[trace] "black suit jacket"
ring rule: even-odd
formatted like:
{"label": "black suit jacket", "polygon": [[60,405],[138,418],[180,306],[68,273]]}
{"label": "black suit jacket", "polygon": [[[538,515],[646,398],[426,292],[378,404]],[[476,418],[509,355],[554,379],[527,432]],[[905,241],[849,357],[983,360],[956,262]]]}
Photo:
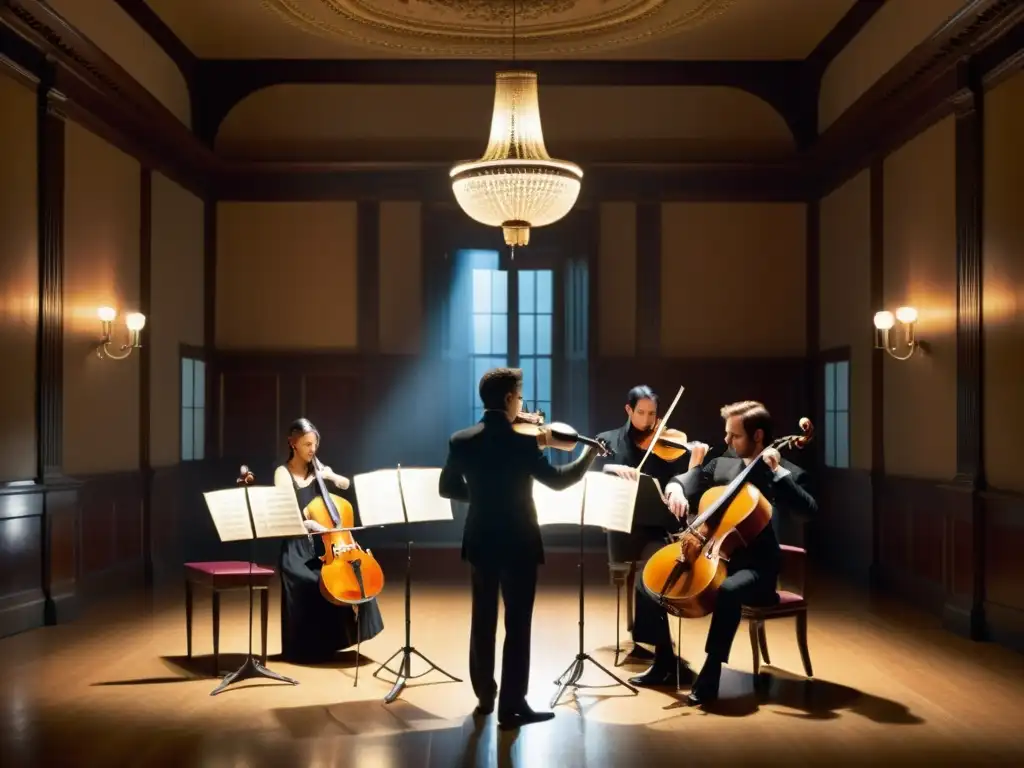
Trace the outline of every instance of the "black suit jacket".
{"label": "black suit jacket", "polygon": [[462,557],[474,565],[525,563],[544,563],[544,554],[541,533],[533,500],[533,479],[555,490],[562,490],[581,480],[593,462],[594,454],[590,449],[570,464],[556,467],[549,462],[538,446],[536,438],[516,433],[505,415],[499,412],[486,412],[480,422],[473,426],[455,433],[450,439],[448,456],[439,480],[439,492],[442,497],[470,503],[463,534]]}
{"label": "black suit jacket", "polygon": [[[748,482],[754,484],[773,506],[773,521],[760,536],[736,554],[730,564],[730,572],[744,567],[763,568],[778,568],[781,554],[776,528],[780,514],[790,514],[805,521],[817,511],[817,503],[808,490],[809,478],[805,470],[783,458],[779,465],[789,473],[777,477],[762,460],[748,476]],[[682,487],[690,506],[689,522],[697,517],[700,496],[711,487],[729,485],[745,467],[741,459],[722,456],[714,459],[675,478]]]}

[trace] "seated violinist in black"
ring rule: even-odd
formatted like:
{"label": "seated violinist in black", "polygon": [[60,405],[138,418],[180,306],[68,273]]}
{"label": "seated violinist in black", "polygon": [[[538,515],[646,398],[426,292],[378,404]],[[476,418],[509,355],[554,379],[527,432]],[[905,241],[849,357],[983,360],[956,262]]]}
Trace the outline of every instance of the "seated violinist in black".
{"label": "seated violinist in black", "polygon": [[[321,593],[319,584],[324,552],[322,538],[313,534],[326,530],[315,521],[306,518],[303,523],[311,535],[283,539],[279,564],[282,583],[281,618],[282,658],[293,663],[320,663],[331,660],[336,652],[349,648],[378,635],[383,629],[382,617],[376,598],[357,606],[342,606],[331,603]],[[274,479],[276,487],[293,489],[304,516],[308,506],[320,493],[311,464],[320,444],[320,434],[308,419],[300,418],[291,425],[288,435],[289,457],[286,463],[276,468]],[[350,481],[325,466],[320,473],[331,492],[343,492],[349,488]]]}
{"label": "seated violinist in black", "polygon": [[[777,450],[769,447],[773,433],[772,418],[763,404],[752,401],[745,401],[723,407],[720,414],[725,421],[725,441],[737,458],[719,457],[674,478],[667,488],[667,496],[685,500],[689,510],[697,510],[702,493],[712,487],[728,485],[755,459],[761,465],[748,475],[748,479],[773,505],[772,525],[768,526],[748,545],[737,550],[727,564],[728,577],[720,584],[705,648],[707,657],[688,697],[689,704],[700,705],[717,699],[722,665],[726,663],[741,619],[743,605],[771,605],[778,599],[776,590],[783,557],[775,528],[782,512],[804,520],[816,512],[818,505],[807,489],[808,478],[804,470],[780,456]],[[707,453],[707,445],[694,445],[692,453],[699,464]],[[688,513],[691,522],[697,515]]]}

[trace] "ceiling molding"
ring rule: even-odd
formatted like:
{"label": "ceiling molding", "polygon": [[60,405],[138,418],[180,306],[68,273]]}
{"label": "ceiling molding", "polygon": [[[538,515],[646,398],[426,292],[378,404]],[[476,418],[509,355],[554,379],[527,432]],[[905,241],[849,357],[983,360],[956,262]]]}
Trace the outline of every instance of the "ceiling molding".
{"label": "ceiling molding", "polygon": [[194,85],[199,59],[162,19],[144,0],[114,0],[119,7],[161,48],[176,65],[183,75],[190,90]]}

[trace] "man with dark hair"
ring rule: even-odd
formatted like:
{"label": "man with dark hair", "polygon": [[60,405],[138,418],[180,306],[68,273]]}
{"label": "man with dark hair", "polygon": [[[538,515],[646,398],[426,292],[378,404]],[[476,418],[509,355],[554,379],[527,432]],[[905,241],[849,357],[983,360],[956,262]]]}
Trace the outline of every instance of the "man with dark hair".
{"label": "man with dark hair", "polygon": [[479,702],[474,714],[485,715],[492,712],[499,691],[494,676],[499,587],[505,610],[505,637],[498,713],[499,725],[507,728],[552,719],[553,713],[532,711],[526,700],[529,678],[532,621],[538,566],[544,562],[543,542],[533,499],[533,481],[538,481],[555,490],[565,489],[583,478],[596,456],[589,445],[577,460],[555,468],[544,455],[541,446],[572,449],[576,444],[561,442],[545,430],[539,438],[518,433],[511,428],[522,402],[522,373],[519,369],[499,368],[486,372],[479,383],[479,394],[485,410],[480,423],[451,435],[447,459],[438,484],[441,497],[469,502],[463,537],[462,556],[472,567],[472,614],[469,663],[472,685]]}
{"label": "man with dark hair", "polygon": [[[767,526],[755,539],[736,551],[727,565],[728,576],[720,585],[706,643],[706,661],[691,689],[688,699],[692,705],[701,705],[717,698],[722,664],[726,663],[740,622],[743,605],[770,605],[777,600],[776,588],[781,566],[782,554],[774,526],[776,518],[784,511],[804,520],[816,512],[818,505],[807,489],[808,481],[806,473],[769,446],[773,436],[773,420],[763,404],[755,401],[744,401],[723,407],[720,413],[725,422],[725,442],[737,458],[718,457],[673,479],[666,490],[669,498],[686,497],[690,509],[697,510],[701,495],[711,487],[728,485],[755,459],[759,463],[748,476],[748,481],[756,487],[773,506],[773,524]],[[692,455],[698,465],[703,461],[709,446],[700,444],[693,447]]]}
{"label": "man with dark hair", "polygon": [[[632,635],[635,646],[630,655],[638,659],[654,659],[654,663],[646,672],[629,680],[633,684],[647,686],[675,684],[677,673],[676,657],[666,611],[646,594],[641,581],[637,579],[633,593],[634,613]],[[667,534],[679,529],[678,518],[686,513],[686,499],[676,495],[668,507],[660,500],[639,496],[630,533],[608,532],[609,561],[637,563],[637,570],[642,571],[643,561],[668,541]],[[612,455],[602,469],[627,479],[636,479],[638,467],[646,452],[637,445],[653,434],[658,424],[659,397],[650,386],[637,385],[629,391],[624,409],[629,420],[620,427],[597,436],[608,445]],[[675,463],[668,463],[652,453],[643,465],[642,472],[655,478],[663,489],[681,468]],[[652,645],[655,650],[653,655],[639,643]]]}

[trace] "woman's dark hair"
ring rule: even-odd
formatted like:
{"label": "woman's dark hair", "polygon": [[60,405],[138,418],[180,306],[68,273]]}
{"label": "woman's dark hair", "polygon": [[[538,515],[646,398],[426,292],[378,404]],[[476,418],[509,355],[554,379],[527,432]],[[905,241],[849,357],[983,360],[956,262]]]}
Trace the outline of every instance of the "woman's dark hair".
{"label": "woman's dark hair", "polygon": [[[287,435],[289,452],[288,457],[288,462],[294,457],[294,450],[291,444],[291,440],[302,436],[311,433],[315,434],[317,446],[319,446],[320,438],[320,434],[316,427],[307,418],[299,418],[290,425]],[[313,473],[311,465],[307,467],[307,477]]]}
{"label": "woman's dark hair", "polygon": [[651,399],[657,407],[659,404],[659,398],[652,388],[646,385],[639,385],[632,388],[629,392],[627,397],[627,401],[630,408],[635,408],[639,401],[645,399]]}

